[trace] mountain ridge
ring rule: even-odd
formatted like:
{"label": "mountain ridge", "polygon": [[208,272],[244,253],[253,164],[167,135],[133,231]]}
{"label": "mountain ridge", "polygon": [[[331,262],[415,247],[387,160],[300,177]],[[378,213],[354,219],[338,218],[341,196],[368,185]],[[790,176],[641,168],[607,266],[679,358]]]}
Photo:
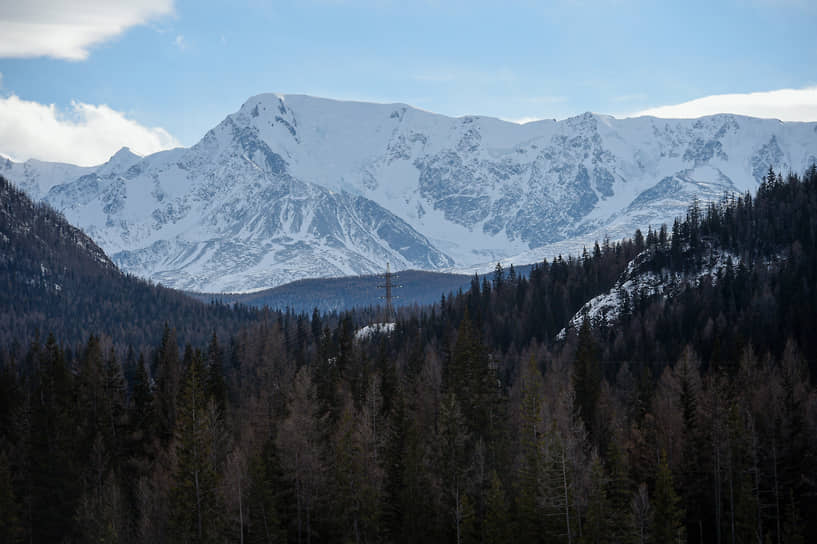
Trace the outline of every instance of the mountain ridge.
{"label": "mountain ridge", "polygon": [[620,119],[590,112],[561,121],[543,120],[522,125],[484,116],[447,117],[401,104],[378,104],[266,93],[251,97],[190,148],[179,148],[124,162],[127,168],[98,167],[70,181],[28,174],[28,186],[50,189],[40,196],[93,236],[123,269],[178,288],[203,291],[252,291],[304,278],[380,272],[388,260],[394,268],[486,270],[496,262],[536,262],[559,253],[576,253],[596,239],[629,237],[635,229],[667,222],[682,214],[693,197],[705,201],[754,189],[768,169],[800,171],[817,159],[817,123],[791,123],[725,114],[689,120],[668,120],[650,117]]}

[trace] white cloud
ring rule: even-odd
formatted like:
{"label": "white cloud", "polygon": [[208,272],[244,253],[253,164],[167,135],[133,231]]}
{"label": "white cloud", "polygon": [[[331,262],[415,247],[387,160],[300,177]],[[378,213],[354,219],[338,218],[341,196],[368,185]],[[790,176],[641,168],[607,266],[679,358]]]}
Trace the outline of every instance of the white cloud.
{"label": "white cloud", "polygon": [[87,58],[89,47],[118,35],[131,26],[143,24],[156,17],[173,13],[173,0],[84,0],[80,2],[73,0],[21,0],[13,1],[1,0],[2,4],[2,19],[0,23],[0,57],[29,57],[48,56],[61,59],[80,60]]}
{"label": "white cloud", "polygon": [[174,42],[177,47],[181,50],[183,51],[187,48],[187,44],[186,43],[183,35],[177,35]]}
{"label": "white cloud", "polygon": [[817,121],[817,86],[800,89],[784,89],[755,93],[713,95],[678,104],[646,109],[629,115],[631,117],[647,115],[665,118],[693,118],[720,113],[730,113],[762,118],[774,118],[783,121]]}
{"label": "white cloud", "polygon": [[47,105],[21,99],[15,95],[0,98],[0,153],[18,161],[34,158],[42,160],[66,162],[81,165],[94,165],[104,162],[121,147],[128,146],[136,153],[143,155],[178,146],[179,142],[164,129],[157,127],[146,127],[105,105],[92,105],[74,101],[67,112],[59,111],[53,104]]}

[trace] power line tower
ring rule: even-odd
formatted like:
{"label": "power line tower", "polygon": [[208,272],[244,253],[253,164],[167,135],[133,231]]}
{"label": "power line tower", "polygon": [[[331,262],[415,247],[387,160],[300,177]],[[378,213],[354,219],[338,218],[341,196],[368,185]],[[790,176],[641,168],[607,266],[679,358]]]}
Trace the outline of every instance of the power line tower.
{"label": "power line tower", "polygon": [[396,316],[393,305],[393,298],[399,298],[392,295],[392,289],[401,287],[403,286],[394,284],[394,280],[399,278],[398,274],[391,273],[389,261],[387,263],[387,269],[383,277],[385,282],[377,287],[385,289],[385,296],[381,296],[380,299],[385,299],[386,307],[385,305],[386,322],[393,322]]}

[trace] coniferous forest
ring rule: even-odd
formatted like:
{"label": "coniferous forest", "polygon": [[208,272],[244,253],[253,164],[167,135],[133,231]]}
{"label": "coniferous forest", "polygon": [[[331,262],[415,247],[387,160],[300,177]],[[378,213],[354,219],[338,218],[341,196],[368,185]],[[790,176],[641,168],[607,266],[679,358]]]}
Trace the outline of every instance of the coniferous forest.
{"label": "coniferous forest", "polygon": [[[197,302],[181,294],[121,274],[54,210],[32,203],[3,180],[0,211],[0,542],[237,542],[668,543],[806,543],[817,537],[817,166],[785,177],[770,169],[756,194],[726,195],[720,202],[694,203],[673,225],[654,226],[623,241],[605,240],[579,255],[537,263],[525,276],[499,266],[491,277],[473,279],[469,290],[443,294],[434,305],[400,308],[393,333],[356,338],[357,330],[377,317],[376,309],[331,314],[266,311]],[[671,291],[622,290],[615,317],[585,316],[568,325],[588,300],[611,290],[631,266],[662,279],[694,278]],[[706,268],[715,255],[729,255],[724,267]]]}

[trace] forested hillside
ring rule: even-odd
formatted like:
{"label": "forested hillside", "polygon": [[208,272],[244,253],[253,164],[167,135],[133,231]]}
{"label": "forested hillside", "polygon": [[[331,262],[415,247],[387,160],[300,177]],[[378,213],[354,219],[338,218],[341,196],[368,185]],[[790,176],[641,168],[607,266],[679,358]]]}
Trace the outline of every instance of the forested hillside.
{"label": "forested hillside", "polygon": [[[524,277],[498,267],[491,280],[474,278],[470,290],[446,296],[433,306],[401,309],[394,333],[356,342],[354,334],[366,314],[350,312],[338,315],[267,313],[228,336],[217,331],[179,351],[177,334],[196,317],[178,314],[146,344],[123,350],[92,335],[72,351],[56,325],[56,335],[13,348],[11,334],[0,354],[0,540],[8,542],[479,542],[654,543],[677,542],[806,542],[817,533],[817,362],[817,167],[800,176],[768,173],[757,194],[726,196],[720,202],[692,205],[685,218],[620,242],[603,241],[580,256],[539,263]],[[615,291],[619,304],[609,316],[579,312],[590,299]],[[667,289],[625,289],[621,279],[648,275]]]}
{"label": "forested hillside", "polygon": [[68,223],[63,216],[47,205],[34,202],[0,175],[0,311],[0,345],[27,344],[39,330],[43,341],[49,332],[68,345],[84,342],[92,334],[109,336],[118,346],[147,346],[160,337],[165,322],[174,323],[182,340],[203,344],[215,328],[225,334],[256,318],[257,312],[215,304],[202,304],[178,292],[121,273],[105,254],[88,236]]}
{"label": "forested hillside", "polygon": [[[322,313],[346,310],[354,308],[363,309],[369,306],[384,305],[383,274],[363,276],[350,276],[334,278],[319,278],[300,280],[269,289],[244,294],[221,294],[189,293],[193,297],[207,302],[214,300],[230,304],[237,303],[258,308],[267,307],[271,309],[289,310],[296,313],[310,313],[316,308]],[[394,275],[395,297],[393,302],[395,306],[429,305],[439,300],[439,294],[466,288],[470,279],[467,275],[415,270],[406,270]]]}

